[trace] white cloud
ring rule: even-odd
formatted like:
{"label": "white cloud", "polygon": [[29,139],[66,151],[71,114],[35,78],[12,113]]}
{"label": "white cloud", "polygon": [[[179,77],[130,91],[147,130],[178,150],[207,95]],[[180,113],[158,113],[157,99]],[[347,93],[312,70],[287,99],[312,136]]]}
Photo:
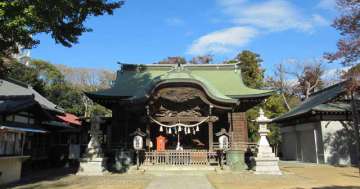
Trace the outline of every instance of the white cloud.
{"label": "white cloud", "polygon": [[349,71],[348,70],[352,67],[340,67],[338,68],[326,69],[323,74],[322,77],[325,80],[336,80],[335,78],[339,79],[343,72]]}
{"label": "white cloud", "polygon": [[312,19],[311,19],[314,25],[322,26],[326,26],[330,24],[329,20],[326,19],[322,16],[318,14],[313,14],[312,17]]}
{"label": "white cloud", "polygon": [[334,0],[320,0],[320,1],[317,6],[319,8],[327,10],[335,10],[336,6],[336,1]]}
{"label": "white cloud", "polygon": [[240,47],[246,44],[259,33],[254,29],[250,27],[233,27],[222,30],[216,31],[205,35],[194,41],[190,48],[188,49],[188,53],[193,55],[206,54],[208,53],[213,54],[222,54],[230,52],[233,48]]}
{"label": "white cloud", "polygon": [[265,33],[278,32],[288,30],[295,30],[308,33],[312,33],[315,29],[315,27],[329,25],[329,22],[322,16],[318,14],[310,14],[308,15],[301,12],[298,7],[294,6],[291,1],[279,0],[256,1],[244,0],[216,0],[226,15],[228,15],[233,26],[223,30],[210,33],[202,36],[193,42],[192,46],[188,49],[188,53],[193,55],[209,53],[220,54],[224,54],[230,52],[236,48],[243,46],[260,33]]}
{"label": "white cloud", "polygon": [[185,21],[183,19],[176,17],[168,17],[170,18],[166,18],[165,21],[166,24],[172,26],[181,26],[185,24]]}
{"label": "white cloud", "polygon": [[[290,29],[294,29],[302,31],[312,31],[314,27],[318,24],[313,17],[308,17],[304,15],[292,4],[288,1],[280,0],[275,0],[265,1],[258,3],[252,3],[241,0],[238,1],[234,0],[230,3],[225,0],[219,0],[220,4],[223,8],[225,13],[232,17],[232,21],[236,24],[245,25],[249,25],[260,28],[266,29],[270,31],[281,31]],[[320,18],[319,14],[316,18]]]}

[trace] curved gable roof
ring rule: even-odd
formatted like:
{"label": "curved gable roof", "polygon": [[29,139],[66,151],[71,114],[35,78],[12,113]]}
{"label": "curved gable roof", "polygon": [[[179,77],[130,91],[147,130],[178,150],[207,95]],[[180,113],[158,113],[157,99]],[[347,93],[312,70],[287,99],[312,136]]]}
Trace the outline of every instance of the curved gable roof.
{"label": "curved gable roof", "polygon": [[246,98],[265,97],[269,96],[274,92],[270,90],[261,90],[249,88],[242,82],[241,71],[238,65],[225,64],[219,65],[214,64],[204,65],[194,65],[190,64],[180,65],[160,65],[124,65],[121,70],[118,71],[114,86],[112,88],[89,93],[87,93],[89,97],[93,98],[100,97],[118,97],[128,99],[132,99],[141,98],[148,95],[149,91],[158,84],[161,83],[181,82],[196,83],[202,86],[209,96],[213,97],[214,99],[226,102],[226,101],[234,103],[236,99]]}

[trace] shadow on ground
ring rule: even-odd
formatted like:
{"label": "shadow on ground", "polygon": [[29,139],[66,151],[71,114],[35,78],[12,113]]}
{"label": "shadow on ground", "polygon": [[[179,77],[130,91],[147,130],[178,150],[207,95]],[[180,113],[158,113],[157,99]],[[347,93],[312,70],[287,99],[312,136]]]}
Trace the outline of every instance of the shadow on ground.
{"label": "shadow on ground", "polygon": [[[360,186],[343,186],[331,185],[333,186],[327,186],[317,187],[313,187],[310,189],[360,189]],[[297,187],[295,188],[293,189],[309,189],[309,188]]]}
{"label": "shadow on ground", "polygon": [[360,186],[339,186],[333,185],[331,186],[318,187],[314,187],[311,189],[360,189]]}
{"label": "shadow on ground", "polygon": [[[41,184],[37,184],[38,182],[47,181],[56,181],[69,175],[73,175],[77,172],[77,168],[55,168],[53,169],[49,169],[37,171],[35,173],[33,172],[23,176],[23,177],[20,181],[2,186],[0,184],[0,188],[10,188],[19,187],[23,185],[32,185],[25,188],[29,189],[36,188],[41,188]],[[52,185],[52,187],[56,188],[57,187],[63,187],[67,186],[68,183],[57,183]]]}

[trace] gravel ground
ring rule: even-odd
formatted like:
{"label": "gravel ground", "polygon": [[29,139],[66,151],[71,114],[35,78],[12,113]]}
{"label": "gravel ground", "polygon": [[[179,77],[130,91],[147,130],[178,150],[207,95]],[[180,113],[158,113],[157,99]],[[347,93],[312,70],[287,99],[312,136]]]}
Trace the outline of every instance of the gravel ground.
{"label": "gravel ground", "polygon": [[110,174],[103,176],[77,176],[73,174],[65,176],[42,180],[42,181],[29,182],[24,184],[19,184],[7,187],[7,188],[22,189],[50,189],[54,188],[63,189],[143,189],[148,186],[150,182],[154,178],[150,175],[138,174]]}
{"label": "gravel ground", "polygon": [[[319,165],[299,163],[285,163],[281,162],[281,170],[285,173],[281,176],[254,175],[252,172],[246,171],[240,173],[222,172],[218,173],[212,172],[205,173],[200,173],[192,171],[166,172],[160,174],[142,173],[118,174],[108,174],[104,176],[93,176],[87,177],[81,176],[77,176],[73,174],[63,174],[59,176],[43,177],[40,176],[28,178],[23,182],[5,188],[26,189],[46,189],[50,188],[69,189],[75,188],[78,189],[142,189],[146,188],[151,189],[155,188],[158,189],[164,188],[169,189],[176,188],[192,189],[190,188],[203,189],[211,188],[220,189],[306,189],[360,189],[360,179],[358,169],[351,167],[336,167],[324,165]],[[56,171],[49,171],[42,174],[49,175],[55,175]],[[187,173],[195,173],[193,175]]]}
{"label": "gravel ground", "polygon": [[282,176],[253,175],[251,172],[237,173],[211,174],[208,175],[208,179],[213,186],[217,189],[294,189],[356,189],[360,189],[360,179],[358,169],[351,167],[336,167],[325,165],[321,165],[298,163],[281,163],[281,169],[283,172]]}

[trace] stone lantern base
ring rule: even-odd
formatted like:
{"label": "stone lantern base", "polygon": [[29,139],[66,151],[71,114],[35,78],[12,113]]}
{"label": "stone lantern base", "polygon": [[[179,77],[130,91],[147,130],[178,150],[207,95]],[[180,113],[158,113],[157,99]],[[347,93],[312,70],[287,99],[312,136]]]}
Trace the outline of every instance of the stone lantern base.
{"label": "stone lantern base", "polygon": [[259,146],[259,152],[256,158],[255,157],[256,165],[255,174],[259,174],[278,175],[282,175],[278,165],[279,159],[280,158],[276,157],[272,150],[270,146]]}
{"label": "stone lantern base", "polygon": [[82,176],[100,176],[104,174],[106,170],[105,167],[105,158],[95,158],[91,159],[85,158],[80,161],[80,165],[77,175]]}

